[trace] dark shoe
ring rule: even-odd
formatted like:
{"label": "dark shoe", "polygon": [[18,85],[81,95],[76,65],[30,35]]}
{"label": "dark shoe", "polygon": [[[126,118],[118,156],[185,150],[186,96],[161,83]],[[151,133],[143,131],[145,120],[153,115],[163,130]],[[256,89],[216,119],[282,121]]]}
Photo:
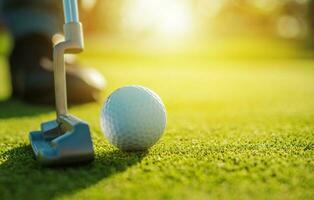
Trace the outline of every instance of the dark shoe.
{"label": "dark shoe", "polygon": [[[51,40],[43,35],[39,34],[32,34],[15,40],[14,47],[9,59],[13,92],[12,96],[31,103],[46,104],[54,104],[55,100],[54,82],[52,64],[52,47],[53,45]],[[67,94],[69,103],[82,103],[96,101],[100,96],[101,92],[105,87],[105,80],[103,76],[95,70],[91,69],[82,68],[74,64],[66,63]]]}

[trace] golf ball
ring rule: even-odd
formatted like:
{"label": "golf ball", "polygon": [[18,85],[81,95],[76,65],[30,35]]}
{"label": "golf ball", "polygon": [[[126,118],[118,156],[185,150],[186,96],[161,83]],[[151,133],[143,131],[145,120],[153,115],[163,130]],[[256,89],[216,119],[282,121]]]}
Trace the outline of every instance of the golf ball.
{"label": "golf ball", "polygon": [[160,97],[155,93],[149,89],[141,86],[125,86],[113,92],[106,101],[101,112],[101,124],[102,130],[110,143],[122,150],[127,151],[134,151],[147,149],[156,143],[163,133],[166,125],[166,112],[165,107]]}

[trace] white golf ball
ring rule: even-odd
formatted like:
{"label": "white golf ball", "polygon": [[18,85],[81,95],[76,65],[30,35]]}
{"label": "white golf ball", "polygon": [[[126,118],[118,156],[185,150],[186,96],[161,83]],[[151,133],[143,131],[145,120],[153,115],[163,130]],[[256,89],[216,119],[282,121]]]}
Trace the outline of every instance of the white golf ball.
{"label": "white golf ball", "polygon": [[127,151],[145,150],[155,144],[159,139],[163,133],[166,125],[166,112],[165,107],[160,97],[152,91],[142,86],[125,86],[113,92],[106,101],[101,112],[101,124],[102,130],[110,143],[122,150]]}

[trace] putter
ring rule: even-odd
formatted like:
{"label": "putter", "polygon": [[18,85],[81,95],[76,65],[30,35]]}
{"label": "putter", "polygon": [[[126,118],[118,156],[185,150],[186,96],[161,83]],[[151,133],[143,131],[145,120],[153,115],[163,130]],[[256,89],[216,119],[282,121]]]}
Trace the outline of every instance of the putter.
{"label": "putter", "polygon": [[94,159],[94,154],[93,145],[89,128],[89,125],[85,122],[69,114],[67,110],[66,77],[65,73],[64,54],[67,53],[78,53],[82,51],[84,47],[82,28],[82,26],[78,18],[78,9],[77,0],[63,0],[63,5],[65,20],[64,28],[65,40],[59,43],[54,46],[53,55],[54,83],[55,81],[55,96],[57,115],[57,119],[55,120],[46,122],[41,124],[41,131],[32,131],[29,136],[31,145],[36,159],[40,163],[47,166],[54,165],[60,165],[71,164],[79,162],[87,162]]}

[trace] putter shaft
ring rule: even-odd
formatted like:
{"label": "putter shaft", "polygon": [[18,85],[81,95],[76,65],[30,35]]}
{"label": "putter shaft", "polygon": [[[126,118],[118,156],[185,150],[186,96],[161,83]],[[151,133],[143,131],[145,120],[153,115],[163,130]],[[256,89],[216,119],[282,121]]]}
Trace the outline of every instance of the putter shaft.
{"label": "putter shaft", "polygon": [[82,26],[79,21],[78,12],[77,0],[63,0],[63,2],[65,21],[64,28],[65,40],[59,43],[54,46],[53,57],[54,78],[55,84],[55,97],[57,113],[57,117],[59,120],[60,115],[67,115],[67,104],[66,81],[66,73],[64,59],[64,53],[77,53],[82,51],[84,47],[83,35]]}

